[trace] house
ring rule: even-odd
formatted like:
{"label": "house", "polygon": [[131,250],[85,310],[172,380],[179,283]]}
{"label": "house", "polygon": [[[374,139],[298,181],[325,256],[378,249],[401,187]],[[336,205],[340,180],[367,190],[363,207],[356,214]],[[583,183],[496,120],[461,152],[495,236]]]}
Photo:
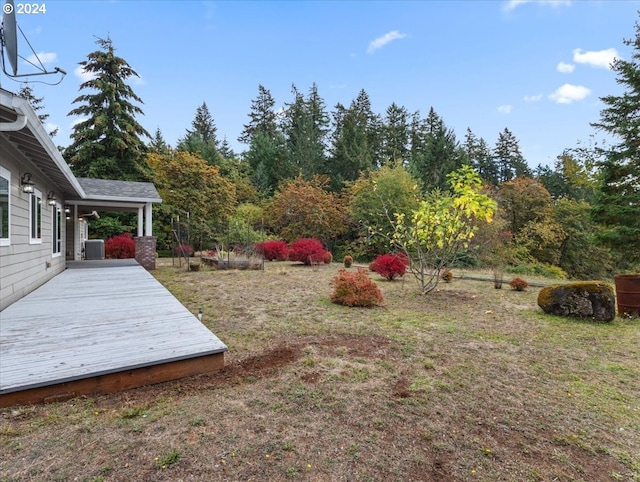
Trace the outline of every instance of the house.
{"label": "house", "polygon": [[87,231],[86,217],[102,211],[132,211],[137,213],[138,229],[136,240],[136,258],[140,264],[151,270],[155,267],[155,239],[152,235],[152,204],[162,202],[152,183],[76,178],[46,131],[28,101],[4,89],[0,90],[0,311],[63,271],[67,260],[79,260],[83,258]]}
{"label": "house", "polygon": [[[0,407],[62,400],[82,395],[113,392],[224,369],[225,345],[147,271],[155,268],[155,238],[152,232],[152,204],[162,202],[152,183],[76,178],[47,133],[28,101],[0,88]],[[137,212],[136,260],[99,260],[100,253],[88,257],[87,217],[118,210]]]}

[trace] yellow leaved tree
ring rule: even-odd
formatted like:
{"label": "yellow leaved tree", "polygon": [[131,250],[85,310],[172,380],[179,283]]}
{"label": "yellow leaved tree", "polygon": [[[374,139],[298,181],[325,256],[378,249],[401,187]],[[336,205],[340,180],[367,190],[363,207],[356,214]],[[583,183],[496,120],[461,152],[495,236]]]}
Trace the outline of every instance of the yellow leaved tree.
{"label": "yellow leaved tree", "polygon": [[399,213],[394,215],[393,230],[389,237],[394,248],[405,253],[410,262],[409,269],[418,281],[421,293],[425,294],[435,289],[440,279],[441,270],[452,265],[461,249],[466,248],[478,229],[476,221],[482,219],[487,222],[491,222],[497,206],[494,200],[482,192],[483,186],[480,176],[469,166],[464,166],[447,176],[451,187],[451,192],[434,191],[428,194],[417,209],[409,216]]}

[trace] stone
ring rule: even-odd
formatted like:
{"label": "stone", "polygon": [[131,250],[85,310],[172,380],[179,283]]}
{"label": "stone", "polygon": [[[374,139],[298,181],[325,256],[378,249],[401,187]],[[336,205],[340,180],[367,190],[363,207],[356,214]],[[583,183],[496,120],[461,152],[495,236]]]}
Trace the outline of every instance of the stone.
{"label": "stone", "polygon": [[605,282],[599,281],[589,281],[555,285],[543,288],[538,294],[538,304],[545,313],[567,317],[586,318],[601,322],[610,322],[615,318],[616,312],[615,297],[613,288]]}

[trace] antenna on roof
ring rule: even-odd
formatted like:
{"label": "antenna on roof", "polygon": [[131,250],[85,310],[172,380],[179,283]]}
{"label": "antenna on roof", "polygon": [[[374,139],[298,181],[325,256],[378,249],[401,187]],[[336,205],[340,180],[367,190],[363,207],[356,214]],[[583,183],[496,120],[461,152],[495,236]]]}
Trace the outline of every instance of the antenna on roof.
{"label": "antenna on roof", "polygon": [[[34,50],[29,43],[16,21],[16,13],[14,5],[14,0],[6,0],[2,7],[3,13],[3,17],[2,24],[0,28],[0,62],[2,65],[2,71],[9,77],[15,79],[15,78],[55,74],[62,74],[60,80],[52,85],[56,85],[60,83],[66,74],[66,72],[58,67],[55,67],[53,71],[47,71]],[[35,57],[40,65],[38,66],[18,54],[18,46],[17,35],[18,29],[24,38]],[[37,68],[40,72],[22,74],[18,75],[18,57]],[[7,72],[7,66],[5,62],[5,54],[11,68],[12,73]]]}

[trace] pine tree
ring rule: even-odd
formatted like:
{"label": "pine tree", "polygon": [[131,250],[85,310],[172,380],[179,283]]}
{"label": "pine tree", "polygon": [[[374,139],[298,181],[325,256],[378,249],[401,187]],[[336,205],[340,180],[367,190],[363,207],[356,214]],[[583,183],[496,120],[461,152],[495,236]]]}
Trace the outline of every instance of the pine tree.
{"label": "pine tree", "polygon": [[499,183],[509,181],[516,177],[531,177],[532,175],[520,150],[518,141],[514,134],[506,127],[500,134],[494,150],[494,159],[498,169],[498,179]]}
{"label": "pine tree", "polygon": [[258,97],[251,102],[250,122],[244,126],[242,133],[238,138],[238,141],[249,145],[257,133],[260,132],[270,137],[275,137],[277,130],[278,132],[277,117],[274,108],[276,103],[269,90],[259,84],[258,89]]}
{"label": "pine tree", "polygon": [[411,157],[409,163],[409,170],[414,177],[421,180],[424,188],[428,191],[435,189],[448,190],[450,186],[447,175],[461,167],[465,159],[464,153],[460,146],[452,129],[447,128],[440,116],[431,107],[427,119],[421,120],[418,114],[414,115],[411,128]]}
{"label": "pine tree", "polygon": [[79,63],[87,73],[94,76],[80,85],[80,91],[94,91],[80,95],[72,103],[81,105],[71,110],[68,115],[82,117],[86,119],[75,125],[71,137],[74,142],[64,150],[64,155],[75,174],[79,176],[108,179],[135,180],[149,180],[151,172],[146,162],[145,155],[148,150],[141,137],[152,137],[135,119],[136,114],[144,115],[142,109],[131,101],[143,103],[126,82],[130,77],[139,77],[124,59],[115,55],[115,50],[111,38],[98,38],[96,42],[101,48],[89,54],[86,60]]}
{"label": "pine tree", "polygon": [[212,144],[213,146],[217,147],[218,143],[217,136],[216,137],[217,129],[214,120],[207,106],[206,102],[203,102],[196,110],[195,118],[192,122],[193,131],[187,130],[188,135],[197,135],[203,142]]}
{"label": "pine tree", "polygon": [[149,144],[149,150],[161,154],[166,154],[169,152],[170,148],[166,142],[159,127],[158,127],[155,132]]}
{"label": "pine tree", "polygon": [[399,162],[404,165],[409,156],[409,114],[405,107],[401,107],[393,102],[387,109],[382,128],[383,148],[383,164],[389,162],[393,164]]}
{"label": "pine tree", "polygon": [[375,117],[371,111],[367,93],[363,89],[347,110],[342,104],[337,104],[333,113],[333,131],[331,153],[328,159],[326,174],[331,178],[331,188],[335,191],[339,191],[345,181],[355,181],[359,177],[361,172],[376,168],[374,147],[372,141],[376,138],[373,129],[373,121]]}
{"label": "pine tree", "polygon": [[253,174],[251,178],[254,186],[264,197],[268,197],[274,193],[279,183],[285,180],[294,178],[298,170],[290,162],[287,151],[285,139],[281,133],[276,133],[275,137],[271,137],[267,134],[258,131],[252,139],[250,147],[245,156],[246,161],[248,162]]}
{"label": "pine tree", "polygon": [[609,95],[600,98],[606,107],[601,110],[599,122],[591,125],[614,136],[616,143],[604,151],[604,161],[600,162],[601,181],[593,205],[593,217],[605,230],[600,239],[617,253],[620,264],[624,267],[640,262],[640,143],[640,85],[637,81],[640,77],[640,25],[636,21],[635,28],[636,34],[634,39],[623,40],[625,45],[633,47],[631,60],[616,59],[610,68],[617,74],[616,82],[627,89],[620,95]]}
{"label": "pine tree", "polygon": [[478,139],[469,127],[467,129],[463,146],[467,158],[473,167],[480,175],[484,182],[497,186],[499,182],[498,175],[498,168],[493,158],[491,150],[486,142],[483,138]]}
{"label": "pine tree", "polygon": [[319,96],[316,84],[314,82],[306,99],[293,85],[294,101],[287,106],[284,118],[283,127],[291,162],[298,167],[305,179],[311,179],[315,174],[323,173],[326,169],[326,141],[329,129],[330,120],[325,108],[324,100]]}
{"label": "pine tree", "polygon": [[[43,98],[35,97],[33,90],[28,84],[24,84],[19,91],[17,95],[28,100],[30,104],[33,109],[37,114],[42,124],[44,125],[49,117],[49,114],[43,113],[37,113],[40,111],[44,109]],[[48,132],[49,136],[53,138],[53,137],[57,135],[59,128],[56,128]]]}
{"label": "pine tree", "polygon": [[197,107],[194,119],[191,124],[193,130],[187,129],[184,137],[179,140],[176,148],[178,151],[189,152],[193,154],[197,154],[209,164],[221,167],[223,163],[222,157],[218,150],[218,141],[216,136],[217,128],[213,119],[205,102],[201,105]]}

